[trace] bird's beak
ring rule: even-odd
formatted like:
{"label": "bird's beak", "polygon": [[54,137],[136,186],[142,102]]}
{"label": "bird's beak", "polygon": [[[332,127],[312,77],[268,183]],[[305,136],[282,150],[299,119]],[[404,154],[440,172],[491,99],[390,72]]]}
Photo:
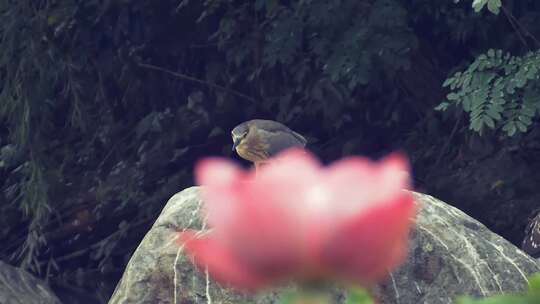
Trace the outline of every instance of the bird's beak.
{"label": "bird's beak", "polygon": [[240,139],[238,138],[233,138],[232,152],[233,151],[235,151],[236,147],[239,145],[240,141]]}

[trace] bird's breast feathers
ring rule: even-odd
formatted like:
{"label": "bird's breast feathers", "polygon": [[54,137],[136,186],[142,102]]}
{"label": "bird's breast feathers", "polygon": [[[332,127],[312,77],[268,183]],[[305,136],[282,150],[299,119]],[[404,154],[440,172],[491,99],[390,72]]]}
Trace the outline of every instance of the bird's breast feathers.
{"label": "bird's breast feathers", "polygon": [[236,152],[237,150],[238,155],[247,160],[254,162],[259,162],[265,160],[269,157],[268,152],[267,154],[268,145],[261,143],[263,142],[258,142],[255,144],[248,144],[244,141],[236,147]]}

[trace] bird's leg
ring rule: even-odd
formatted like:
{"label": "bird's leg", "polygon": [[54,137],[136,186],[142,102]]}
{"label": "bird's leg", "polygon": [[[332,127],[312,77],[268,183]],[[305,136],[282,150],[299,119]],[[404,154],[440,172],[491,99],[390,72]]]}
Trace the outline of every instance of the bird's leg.
{"label": "bird's leg", "polygon": [[259,166],[257,162],[254,162],[255,175],[255,179],[257,177],[259,169]]}
{"label": "bird's leg", "polygon": [[261,162],[256,162],[254,163],[255,167],[255,176],[256,178],[258,174],[261,167]]}
{"label": "bird's leg", "polygon": [[255,170],[255,175],[257,178],[257,175],[263,166],[267,164],[266,163],[261,161],[257,162],[254,162]]}

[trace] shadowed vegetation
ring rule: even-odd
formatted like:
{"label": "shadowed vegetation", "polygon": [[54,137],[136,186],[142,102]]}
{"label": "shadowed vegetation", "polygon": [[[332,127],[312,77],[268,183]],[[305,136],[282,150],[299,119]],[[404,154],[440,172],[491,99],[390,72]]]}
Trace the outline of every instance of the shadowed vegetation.
{"label": "shadowed vegetation", "polygon": [[307,136],[311,148],[326,161],[350,154],[363,154],[376,157],[401,148],[411,156],[419,189],[449,201],[487,224],[490,228],[519,245],[526,221],[540,198],[536,190],[540,177],[538,113],[540,108],[538,54],[540,31],[540,2],[532,0],[506,0],[497,8],[495,1],[475,1],[477,12],[471,7],[472,1],[388,0],[233,1],[229,0],[181,1],[18,0],[1,2],[0,42],[0,220],[3,224],[0,230],[0,258],[48,277],[56,284],[70,286],[88,285],[96,275],[117,278],[136,246],[170,196],[193,183],[191,173],[194,162],[204,155],[231,156],[229,131],[239,122],[257,117],[278,120]]}

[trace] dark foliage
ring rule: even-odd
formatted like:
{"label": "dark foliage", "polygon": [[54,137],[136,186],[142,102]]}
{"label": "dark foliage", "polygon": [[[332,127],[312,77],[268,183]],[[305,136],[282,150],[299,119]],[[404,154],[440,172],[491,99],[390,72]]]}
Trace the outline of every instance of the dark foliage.
{"label": "dark foliage", "polygon": [[[416,171],[419,188],[454,203],[518,244],[525,219],[534,208],[540,135],[535,120],[537,111],[523,118],[518,109],[531,100],[538,105],[538,70],[520,75],[520,67],[537,58],[540,6],[535,0],[503,1],[502,13],[496,15],[484,9],[478,14],[471,7],[471,1],[442,1],[429,0],[233,1],[233,0],[44,0],[1,1],[0,10],[0,257],[52,279],[57,284],[76,287],[97,276],[112,276],[115,280],[131,254],[170,196],[193,183],[191,172],[196,159],[207,155],[231,156],[229,131],[237,123],[255,117],[279,120],[308,137],[310,146],[325,162],[348,154],[364,154],[375,158],[397,149],[408,151]],[[497,130],[485,129],[482,137],[470,131],[461,111],[434,111],[448,93],[442,86],[448,76],[455,76],[445,83],[465,96],[477,87],[495,93],[497,81],[527,80],[515,92],[508,92],[513,109],[494,108],[486,96],[474,96],[471,129],[495,128],[500,115],[502,129],[513,138],[500,136]],[[477,62],[509,53],[505,60],[519,61],[511,73],[503,73],[508,61],[496,63],[485,69],[473,69]],[[467,87],[461,77],[468,72],[471,79],[497,75]],[[501,158],[513,173],[496,166]],[[515,223],[505,219],[511,209]],[[492,212],[485,212],[486,206],[496,205]]]}

